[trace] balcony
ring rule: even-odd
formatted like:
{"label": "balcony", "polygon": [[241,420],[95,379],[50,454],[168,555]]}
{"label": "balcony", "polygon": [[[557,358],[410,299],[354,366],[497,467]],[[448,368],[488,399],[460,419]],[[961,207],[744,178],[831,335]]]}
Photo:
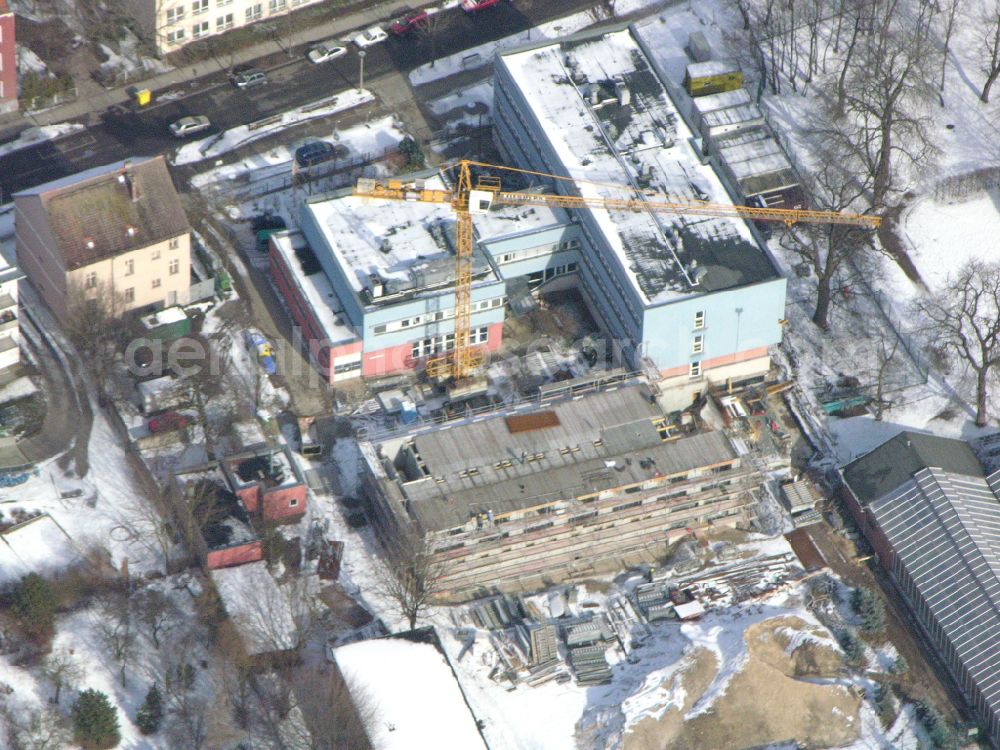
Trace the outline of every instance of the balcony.
{"label": "balcony", "polygon": [[[0,334],[2,334],[18,327],[18,321],[15,309],[11,308],[0,312]],[[4,299],[0,298],[0,303],[1,305]]]}

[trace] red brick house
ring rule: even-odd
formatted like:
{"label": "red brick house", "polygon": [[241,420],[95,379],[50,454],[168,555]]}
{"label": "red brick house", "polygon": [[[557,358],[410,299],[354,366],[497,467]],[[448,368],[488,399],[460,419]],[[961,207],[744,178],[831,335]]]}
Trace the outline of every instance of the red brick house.
{"label": "red brick house", "polygon": [[15,17],[6,0],[0,0],[0,114],[17,111],[18,105],[15,24]]}
{"label": "red brick house", "polygon": [[307,502],[307,488],[295,462],[285,447],[245,454],[225,459],[223,466],[230,486],[249,514],[254,518],[270,522],[294,522],[305,514]]}

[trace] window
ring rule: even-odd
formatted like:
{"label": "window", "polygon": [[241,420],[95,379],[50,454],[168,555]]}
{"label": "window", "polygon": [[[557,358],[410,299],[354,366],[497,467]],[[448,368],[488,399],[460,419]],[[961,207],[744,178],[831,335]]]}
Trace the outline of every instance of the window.
{"label": "window", "polygon": [[209,30],[210,26],[208,21],[204,21],[199,23],[194,24],[192,28],[192,36],[196,39],[209,34]]}
{"label": "window", "polygon": [[177,29],[173,31],[167,33],[167,42],[172,45],[177,44],[183,41],[185,36],[185,29]]}
{"label": "window", "polygon": [[477,329],[473,329],[470,333],[470,344],[483,344],[487,343],[489,330],[487,326],[483,326]]}
{"label": "window", "polygon": [[134,259],[129,259],[125,261],[125,273],[124,275],[128,276],[134,273]]}
{"label": "window", "polygon": [[216,2],[217,7],[224,7],[232,4],[233,0],[217,0],[217,4]]}
{"label": "window", "polygon": [[156,260],[160,259],[161,255],[161,251],[158,249],[152,251],[151,256],[151,260]]}
{"label": "window", "polygon": [[97,276],[96,272],[89,272],[85,278],[85,288],[89,289],[96,288],[97,284]]}
{"label": "window", "polygon": [[287,0],[269,0],[269,13],[276,13],[284,10],[287,6]]}
{"label": "window", "polygon": [[386,324],[381,324],[373,327],[373,334],[382,334],[386,332]]}
{"label": "window", "polygon": [[179,260],[174,259],[170,261],[169,268],[169,272],[171,275],[175,275],[179,273]]}
{"label": "window", "polygon": [[289,507],[293,508],[298,506],[299,502],[300,501],[296,498],[291,498],[289,501]]}
{"label": "window", "polygon": [[258,3],[252,6],[247,8],[245,12],[246,21],[250,22],[258,20],[262,17],[262,4]]}
{"label": "window", "polygon": [[694,327],[696,330],[705,328],[705,311],[696,311],[694,318]]}
{"label": "window", "polygon": [[131,303],[135,301],[135,289],[130,287],[124,290],[124,301],[127,303]]}
{"label": "window", "polygon": [[692,378],[701,377],[701,361],[694,361],[690,363],[690,367],[689,376]]}
{"label": "window", "polygon": [[233,13],[229,13],[224,16],[221,16],[216,19],[216,27],[217,31],[224,31],[233,27],[234,23]]}
{"label": "window", "polygon": [[152,280],[152,288],[156,289],[161,287],[161,279],[157,278]]}
{"label": "window", "polygon": [[179,22],[184,19],[185,13],[185,7],[178,7],[176,8],[167,9],[166,14],[166,23],[169,25]]}
{"label": "window", "polygon": [[209,0],[195,0],[192,4],[192,15],[198,15],[205,12],[209,11]]}
{"label": "window", "polygon": [[180,237],[176,237],[169,240],[169,249],[174,250],[180,247]]}
{"label": "window", "polygon": [[692,354],[701,354],[704,349],[704,335],[694,335],[692,343]]}

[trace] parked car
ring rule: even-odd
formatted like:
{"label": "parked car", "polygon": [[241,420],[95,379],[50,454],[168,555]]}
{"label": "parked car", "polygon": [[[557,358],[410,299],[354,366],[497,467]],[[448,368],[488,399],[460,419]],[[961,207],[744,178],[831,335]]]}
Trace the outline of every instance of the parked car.
{"label": "parked car", "polygon": [[312,63],[317,64],[327,62],[343,56],[347,54],[347,48],[342,46],[328,46],[325,44],[317,44],[307,52],[307,57]]}
{"label": "parked car", "polygon": [[151,434],[157,434],[174,431],[184,428],[189,422],[188,418],[184,415],[177,412],[166,412],[148,420],[147,426]]}
{"label": "parked car", "polygon": [[499,4],[502,0],[462,0],[461,6],[462,10],[468,13],[474,12]]}
{"label": "parked car", "polygon": [[331,160],[336,157],[338,151],[332,144],[322,141],[310,141],[297,148],[295,152],[295,161],[299,167],[308,167]]}
{"label": "parked car", "polygon": [[202,115],[184,116],[169,125],[169,129],[174,136],[178,138],[184,138],[202,132],[211,128],[211,123],[207,117]]}
{"label": "parked car", "polygon": [[243,71],[233,72],[230,76],[231,83],[238,88],[245,89],[261,86],[267,84],[267,79],[266,74],[262,71],[251,68]]}
{"label": "parked car", "polygon": [[396,20],[389,26],[389,30],[393,35],[400,36],[420,28],[428,23],[429,15],[426,10],[420,10],[408,14]]}
{"label": "parked car", "polygon": [[244,333],[244,342],[248,352],[255,354],[258,362],[268,375],[276,374],[277,370],[273,350],[270,344],[261,333],[251,330],[246,330]]}
{"label": "parked car", "polygon": [[377,25],[366,30],[354,37],[353,41],[359,48],[363,49],[385,41],[389,35]]}

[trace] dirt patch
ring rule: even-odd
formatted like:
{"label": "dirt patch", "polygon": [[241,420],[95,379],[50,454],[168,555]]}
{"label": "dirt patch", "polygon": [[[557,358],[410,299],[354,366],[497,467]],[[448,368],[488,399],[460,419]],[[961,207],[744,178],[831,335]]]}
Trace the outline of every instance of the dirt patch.
{"label": "dirt patch", "polygon": [[710,669],[706,669],[704,657],[697,659],[691,666],[673,676],[664,689],[675,690],[680,679],[686,693],[683,710],[671,709],[658,718],[647,718],[637,724],[625,737],[625,750],[706,750],[752,748],[792,740],[805,747],[837,747],[848,743],[858,738],[860,727],[858,712],[862,698],[861,693],[840,685],[827,685],[801,679],[831,678],[843,673],[843,664],[840,654],[829,642],[825,632],[796,617],[782,617],[751,625],[744,634],[749,653],[743,668],[732,678],[724,694],[715,700],[710,711],[685,721],[683,716],[710,685],[717,670],[714,656],[708,652]]}
{"label": "dirt patch", "polygon": [[822,555],[816,547],[805,528],[799,528],[785,536],[803,567],[808,571],[817,570],[826,566],[826,562]]}
{"label": "dirt patch", "polygon": [[685,693],[684,703],[681,709],[672,708],[658,718],[648,717],[639,722],[624,736],[624,750],[660,750],[676,739],[684,730],[683,715],[692,707],[699,696],[705,692],[717,673],[719,666],[717,657],[713,652],[699,648],[688,656],[690,662],[686,667],[672,675],[662,686],[663,691],[671,692],[680,687]]}
{"label": "dirt patch", "polygon": [[362,627],[370,623],[373,619],[370,613],[355,602],[353,598],[338,584],[333,584],[323,589],[320,595],[321,600],[331,609],[332,623],[337,628],[352,630]]}

